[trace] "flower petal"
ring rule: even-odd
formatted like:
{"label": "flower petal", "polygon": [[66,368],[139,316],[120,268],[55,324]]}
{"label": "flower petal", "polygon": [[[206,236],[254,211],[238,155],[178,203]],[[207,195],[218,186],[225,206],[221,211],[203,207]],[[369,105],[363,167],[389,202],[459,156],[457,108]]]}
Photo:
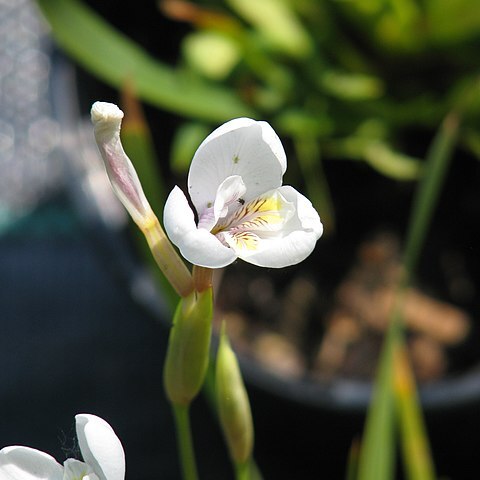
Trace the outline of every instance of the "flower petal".
{"label": "flower petal", "polygon": [[221,268],[233,262],[236,258],[235,253],[229,248],[223,245],[216,237],[206,230],[202,228],[198,229],[195,223],[194,214],[188,203],[187,199],[179,187],[175,186],[167,199],[164,210],[164,227],[171,241],[179,248],[182,255],[190,262],[195,265],[211,268]]}
{"label": "flower petal", "polygon": [[94,480],[92,479],[98,480],[98,477],[92,471],[92,467],[85,463],[75,459],[67,459],[64,463],[64,473],[63,480],[75,480],[80,479],[84,480],[87,479]]}
{"label": "flower petal", "polygon": [[218,187],[213,206],[207,208],[199,219],[198,228],[203,228],[210,232],[217,222],[219,218],[224,217],[228,214],[228,207],[232,205],[244,195],[246,190],[244,183],[241,177],[237,175],[226,178]]}
{"label": "flower petal", "polygon": [[83,458],[86,463],[91,466],[93,470],[100,480],[124,480],[125,474],[125,457],[123,448],[120,441],[110,425],[104,420],[96,416],[87,414],[80,414],[76,416],[76,428],[78,441]]}
{"label": "flower petal", "polygon": [[0,480],[63,480],[63,467],[51,456],[43,452],[28,447],[18,446],[11,446],[0,449]]}
{"label": "flower petal", "polygon": [[214,131],[204,140],[195,153],[189,172],[188,185],[190,196],[200,217],[209,204],[213,205],[218,187],[227,178],[233,175],[241,176],[246,187],[245,200],[249,201],[264,192],[279,187],[282,183],[282,177],[286,169],[286,156],[280,140],[272,128],[268,123],[245,118],[238,118],[225,123]]}
{"label": "flower petal", "polygon": [[323,227],[318,214],[309,200],[293,188],[289,186],[282,186],[278,190],[286,200],[293,203],[295,207],[295,213],[285,225],[281,232],[281,236],[264,237],[259,240],[257,247],[258,253],[252,253],[248,251],[243,254],[239,253],[239,257],[245,261],[259,266],[275,268],[280,268],[296,264],[304,260],[313,250],[317,241],[323,233]]}

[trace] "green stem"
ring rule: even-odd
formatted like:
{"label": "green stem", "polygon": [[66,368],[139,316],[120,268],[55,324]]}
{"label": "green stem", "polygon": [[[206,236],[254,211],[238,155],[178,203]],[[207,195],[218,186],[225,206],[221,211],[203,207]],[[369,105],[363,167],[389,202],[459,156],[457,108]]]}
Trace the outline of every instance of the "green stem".
{"label": "green stem", "polygon": [[198,480],[198,476],[196,464],[193,444],[190,425],[189,410],[189,406],[177,405],[173,405],[175,424],[177,435],[177,441],[183,477],[184,480]]}
{"label": "green stem", "polygon": [[249,459],[244,462],[235,464],[235,476],[236,480],[251,480],[251,463]]}

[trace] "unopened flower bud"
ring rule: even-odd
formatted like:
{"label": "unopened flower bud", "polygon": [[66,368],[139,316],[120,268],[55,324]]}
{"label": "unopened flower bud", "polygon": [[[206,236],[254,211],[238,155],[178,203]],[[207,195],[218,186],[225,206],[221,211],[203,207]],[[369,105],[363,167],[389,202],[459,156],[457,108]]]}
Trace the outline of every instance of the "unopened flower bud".
{"label": "unopened flower bud", "polygon": [[252,453],[254,437],[253,421],[248,397],[237,360],[223,327],[217,354],[216,367],[216,390],[217,404],[222,428],[233,460],[237,465],[247,463]]}
{"label": "unopened flower bud", "polygon": [[95,102],[91,109],[91,118],[94,128],[95,139],[104,162],[110,182],[115,193],[145,236],[154,257],[159,267],[178,294],[183,297],[189,294],[193,289],[193,283],[191,275],[186,266],[173,247],[159,223],[146,198],[134,166],[124,151],[120,137],[121,122],[124,114],[116,105],[105,102]]}
{"label": "unopened flower bud", "polygon": [[124,151],[120,138],[121,123],[124,114],[115,104],[104,102],[95,102],[91,109],[91,118],[94,128],[95,139],[103,159],[110,182],[116,194],[135,222],[142,230],[156,218],[145,196],[138,176],[130,160]]}
{"label": "unopened flower bud", "polygon": [[164,384],[167,395],[172,404],[180,406],[187,406],[198,393],[203,384],[208,366],[213,310],[212,288],[208,288],[201,293],[195,292],[181,299],[174,316],[173,324],[170,334],[164,370]]}

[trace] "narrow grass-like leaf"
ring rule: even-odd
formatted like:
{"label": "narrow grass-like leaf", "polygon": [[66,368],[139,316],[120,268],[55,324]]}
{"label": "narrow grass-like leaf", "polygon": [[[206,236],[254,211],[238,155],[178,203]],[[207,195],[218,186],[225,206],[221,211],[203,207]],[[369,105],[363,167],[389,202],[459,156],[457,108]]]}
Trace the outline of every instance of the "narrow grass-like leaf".
{"label": "narrow grass-like leaf", "polygon": [[435,472],[419,400],[414,379],[404,341],[398,343],[394,353],[394,383],[397,415],[405,468],[408,480],[436,480]]}
{"label": "narrow grass-like leaf", "polygon": [[390,326],[380,359],[372,400],[369,406],[358,466],[358,480],[390,480],[394,479],[395,453],[395,409],[393,389],[393,354],[400,327],[399,313],[397,309]]}
{"label": "narrow grass-like leaf", "polygon": [[[433,463],[430,456],[427,437],[413,377],[409,377],[407,394],[405,388],[407,375],[410,375],[407,364],[397,352],[401,352],[404,347],[401,324],[401,295],[413,275],[431,220],[452,154],[458,132],[459,120],[458,116],[452,113],[446,118],[433,142],[427,158],[426,166],[414,204],[408,230],[403,259],[404,275],[399,286],[399,297],[397,307],[393,313],[380,364],[373,400],[369,409],[359,468],[359,480],[389,480],[393,474],[392,461],[395,449],[393,436],[394,392],[397,403],[398,420],[402,427],[401,431],[404,460],[410,480],[428,480],[434,477]],[[398,357],[402,362],[398,366]]]}
{"label": "narrow grass-like leaf", "polygon": [[[428,154],[424,174],[419,186],[410,221],[404,254],[403,263],[405,269],[404,286],[407,285],[414,273],[431,221],[449,164],[451,160],[459,128],[459,118],[457,114],[452,113],[446,117],[434,139]],[[430,480],[435,478],[435,473],[422,413],[416,390],[415,383],[403,345],[400,345],[395,355],[395,392],[398,420],[400,428],[403,457],[409,480]]]}
{"label": "narrow grass-like leaf", "polygon": [[77,0],[37,0],[41,9],[52,29],[53,36],[61,47],[77,62],[90,72],[114,87],[121,88],[127,78],[132,78],[135,83],[137,93],[141,99],[161,108],[183,115],[219,122],[241,116],[255,116],[251,109],[243,103],[233,91],[207,83],[196,77],[182,73],[155,59],[127,37],[115,29],[92,10]]}
{"label": "narrow grass-like leaf", "polygon": [[458,114],[452,113],[445,118],[439,131],[434,139],[428,154],[423,176],[415,199],[409,224],[403,262],[408,278],[413,274],[426,237],[433,213],[451,158],[458,132],[459,124]]}

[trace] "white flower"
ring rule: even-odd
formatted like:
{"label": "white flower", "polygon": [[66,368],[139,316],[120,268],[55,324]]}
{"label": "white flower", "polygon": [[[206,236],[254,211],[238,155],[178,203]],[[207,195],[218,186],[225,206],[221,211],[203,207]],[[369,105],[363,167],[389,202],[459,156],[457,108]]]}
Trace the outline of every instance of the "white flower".
{"label": "white flower", "polygon": [[164,226],[169,237],[189,262],[203,267],[218,268],[228,265],[238,258],[259,266],[279,268],[298,263],[306,258],[313,250],[324,230],[319,217],[310,201],[290,186],[282,186],[282,177],[286,170],[286,157],[281,141],[268,123],[244,118],[229,121],[218,128],[204,140],[194,155],[188,177],[188,190],[197,215],[193,212],[186,197],[178,187],[174,187],[167,200],[164,212]]}
{"label": "white flower", "polygon": [[109,424],[97,416],[86,414],[80,414],[76,417],[76,429],[78,441],[84,462],[73,459],[67,459],[62,467],[52,456],[35,449],[21,446],[9,446],[0,450],[0,480],[124,480],[125,474],[125,458],[123,448],[120,441]]}

